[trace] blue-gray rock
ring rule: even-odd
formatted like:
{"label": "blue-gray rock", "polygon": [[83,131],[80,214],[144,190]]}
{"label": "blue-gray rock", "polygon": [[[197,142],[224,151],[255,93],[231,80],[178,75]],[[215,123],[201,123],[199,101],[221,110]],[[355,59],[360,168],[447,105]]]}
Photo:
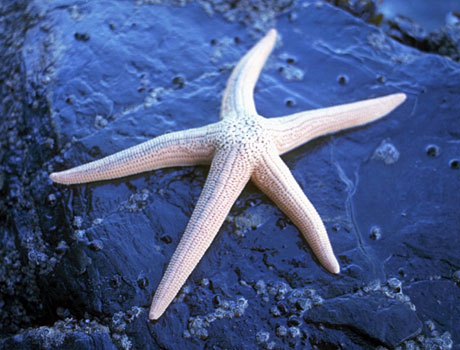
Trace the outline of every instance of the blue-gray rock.
{"label": "blue-gray rock", "polygon": [[368,295],[364,296],[359,295],[342,298],[336,298],[325,301],[322,305],[314,308],[303,317],[307,323],[322,324],[327,327],[338,328],[346,332],[360,334],[371,341],[375,341],[379,345],[384,344],[387,346],[393,347],[401,343],[405,340],[415,336],[419,334],[422,328],[422,324],[415,311],[412,311],[409,306],[399,301],[383,296]]}

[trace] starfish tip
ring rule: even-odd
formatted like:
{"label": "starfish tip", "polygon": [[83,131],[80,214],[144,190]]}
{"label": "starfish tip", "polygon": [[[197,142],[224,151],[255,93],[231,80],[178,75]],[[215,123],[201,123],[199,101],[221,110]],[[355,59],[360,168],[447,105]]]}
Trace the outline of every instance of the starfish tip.
{"label": "starfish tip", "polygon": [[277,35],[277,30],[275,28],[271,28],[267,33],[265,36],[266,39],[269,39],[269,41],[274,43],[276,39]]}
{"label": "starfish tip", "polygon": [[335,258],[334,260],[329,262],[326,266],[327,270],[330,272],[334,274],[339,274],[340,272],[340,266],[337,260]]}
{"label": "starfish tip", "polygon": [[54,172],[49,175],[49,176],[52,181],[55,182],[57,181],[57,173]]}
{"label": "starfish tip", "polygon": [[149,315],[149,319],[153,321],[158,320],[163,313],[162,311],[157,310],[157,309],[152,307],[150,310]]}
{"label": "starfish tip", "polygon": [[401,101],[398,103],[400,103],[404,102],[407,98],[407,95],[404,93],[397,93],[396,96],[397,96],[399,101]]}

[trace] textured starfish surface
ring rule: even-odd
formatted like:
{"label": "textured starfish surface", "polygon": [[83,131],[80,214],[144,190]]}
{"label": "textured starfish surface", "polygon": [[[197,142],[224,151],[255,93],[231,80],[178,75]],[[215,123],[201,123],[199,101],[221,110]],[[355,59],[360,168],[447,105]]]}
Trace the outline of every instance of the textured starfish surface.
{"label": "textured starfish surface", "polygon": [[272,29],[238,62],[229,79],[222,99],[220,121],[203,127],[166,134],[96,161],[64,171],[52,173],[49,177],[57,183],[72,184],[112,179],[165,167],[205,164],[211,164],[208,177],[189,222],[153,298],[149,316],[153,320],[158,319],[165,311],[198,263],[213,240],[235,201],[249,180],[253,181],[292,221],[301,232],[319,261],[329,271],[336,274],[341,270],[334,254],[321,218],[298,184],[280,156],[316,137],[371,122],[387,114],[403,102],[407,95],[399,93],[352,103],[297,113],[282,117],[266,119],[257,114],[253,97],[253,91],[262,68],[276,41],[276,30]]}

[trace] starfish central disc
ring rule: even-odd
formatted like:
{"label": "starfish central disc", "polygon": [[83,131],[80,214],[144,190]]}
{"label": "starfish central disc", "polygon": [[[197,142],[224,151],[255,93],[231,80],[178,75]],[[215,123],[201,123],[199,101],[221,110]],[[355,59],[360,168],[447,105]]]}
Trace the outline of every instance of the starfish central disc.
{"label": "starfish central disc", "polygon": [[274,147],[274,144],[263,124],[264,119],[257,115],[239,115],[241,116],[230,117],[223,120],[222,119],[220,128],[226,130],[216,137],[215,144],[216,150],[232,148],[238,149],[246,155],[248,161],[251,159],[255,159],[261,154],[267,150],[270,146]]}

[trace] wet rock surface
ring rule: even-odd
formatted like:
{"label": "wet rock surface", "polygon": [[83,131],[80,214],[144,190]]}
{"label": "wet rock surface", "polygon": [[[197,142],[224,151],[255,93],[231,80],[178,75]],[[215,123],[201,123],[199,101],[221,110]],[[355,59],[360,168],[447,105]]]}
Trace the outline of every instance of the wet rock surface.
{"label": "wet rock surface", "polygon": [[[460,270],[458,201],[460,168],[460,65],[445,57],[424,53],[391,40],[384,32],[327,3],[311,2],[242,3],[233,9],[228,3],[153,4],[148,1],[83,3],[65,0],[52,3],[11,1],[2,2],[1,42],[0,199],[0,243],[0,349],[126,349],[291,348],[314,349],[460,349]],[[218,236],[174,302],[156,323],[147,321],[151,297],[180,238],[206,178],[207,167],[170,168],[114,181],[66,187],[52,184],[47,174],[105,156],[163,133],[212,123],[218,119],[221,94],[234,64],[270,26],[276,26],[281,37],[256,87],[255,98],[259,113],[269,117],[403,91],[409,99],[391,115],[368,126],[318,139],[282,156],[322,217],[343,270],[339,276],[330,275],[318,265],[296,227],[262,194],[250,183],[234,206]]]}
{"label": "wet rock surface", "polygon": [[[392,0],[383,2],[374,0],[364,0],[360,1],[348,0],[325,0],[334,5],[345,10],[354,15],[359,17],[368,22],[379,26],[389,36],[405,44],[423,51],[445,56],[460,62],[460,4],[452,0],[443,2],[427,1],[422,2],[409,0],[403,2]],[[403,10],[401,14],[396,11]],[[440,20],[443,15],[444,19]]]}

